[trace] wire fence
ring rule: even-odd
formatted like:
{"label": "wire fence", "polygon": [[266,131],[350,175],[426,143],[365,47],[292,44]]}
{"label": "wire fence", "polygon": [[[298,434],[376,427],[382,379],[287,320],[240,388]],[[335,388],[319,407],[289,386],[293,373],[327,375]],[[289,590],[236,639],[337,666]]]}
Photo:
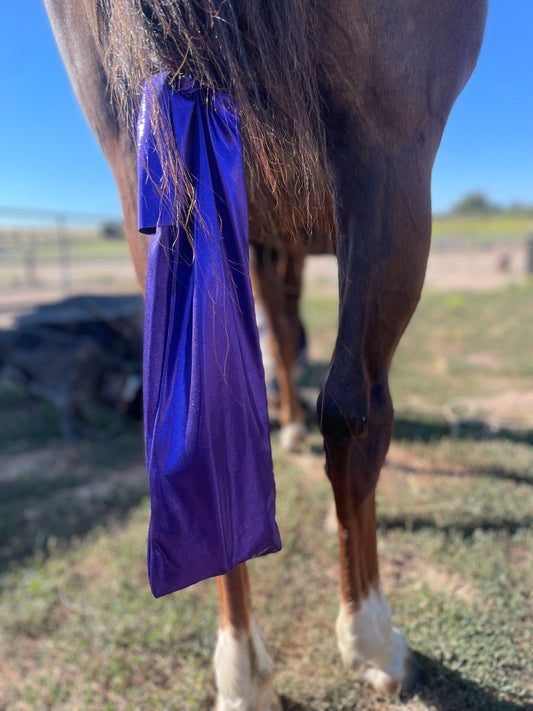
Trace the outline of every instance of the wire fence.
{"label": "wire fence", "polygon": [[38,303],[45,303],[79,293],[114,293],[136,291],[136,285],[133,267],[130,260],[121,220],[115,216],[0,207],[0,326],[5,326],[16,314],[24,311]]}
{"label": "wire fence", "polygon": [[[0,329],[10,324],[14,316],[36,305],[83,293],[102,294],[137,292],[137,283],[125,239],[121,219],[114,215],[0,207]],[[436,238],[432,247],[426,281],[433,286],[451,288],[488,288],[504,285],[533,272],[533,240],[531,219],[514,226],[496,224],[497,229],[505,233],[484,237],[477,234],[481,229],[474,219],[473,226],[478,231],[473,236],[457,230],[450,236],[442,231],[454,227],[453,221],[446,225],[437,225]]]}

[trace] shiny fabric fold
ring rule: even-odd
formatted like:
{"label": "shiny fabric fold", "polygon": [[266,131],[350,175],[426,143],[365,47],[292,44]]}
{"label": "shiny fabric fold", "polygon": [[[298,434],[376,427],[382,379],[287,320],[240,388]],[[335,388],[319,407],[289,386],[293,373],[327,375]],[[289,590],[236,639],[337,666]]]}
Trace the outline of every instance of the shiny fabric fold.
{"label": "shiny fabric fold", "polygon": [[[204,579],[230,571],[239,563],[282,548],[275,518],[275,486],[273,476],[265,386],[249,276],[247,200],[238,114],[230,97],[222,93],[207,97],[191,79],[182,79],[178,88],[170,87],[164,74],[158,74],[145,87],[138,123],[139,230],[150,235],[145,314],[144,383],[145,448],[150,484],[151,514],[148,538],[148,572],[153,595],[159,597]],[[173,141],[195,188],[197,204],[190,217],[193,247],[176,218],[176,202],[183,198],[181,186],[165,182],[157,142]],[[156,105],[161,113],[154,119]]]}

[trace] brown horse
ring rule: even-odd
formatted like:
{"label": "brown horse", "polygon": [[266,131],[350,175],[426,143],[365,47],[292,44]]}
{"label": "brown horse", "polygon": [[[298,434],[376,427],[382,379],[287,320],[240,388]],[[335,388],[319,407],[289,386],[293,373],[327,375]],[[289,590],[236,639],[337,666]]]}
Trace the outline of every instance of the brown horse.
{"label": "brown horse", "polygon": [[[327,474],[333,487],[339,530],[341,607],[335,630],[343,662],[379,690],[394,691],[406,677],[409,656],[402,635],[392,627],[391,614],[380,585],[376,545],[375,489],[392,434],[393,412],[387,377],[395,348],[418,302],[423,283],[431,231],[430,184],[432,166],[450,109],[474,68],[480,48],[486,14],[486,0],[396,0],[130,0],[45,0],[52,26],[79,100],[112,168],[121,194],[128,240],[140,284],[145,283],[147,242],[137,231],[135,153],[131,130],[142,84],[153,72],[189,73],[208,88],[225,90],[233,96],[240,110],[250,204],[250,233],[258,244],[331,240],[339,265],[339,329],[330,369],[318,401],[319,422],[324,438]],[[215,662],[218,692],[217,709],[273,710],[281,707],[272,685],[272,664],[253,612],[245,564],[218,580],[221,615]],[[270,318],[280,320],[280,304],[272,299]],[[293,345],[280,361],[292,359]]]}
{"label": "brown horse", "polygon": [[306,436],[306,415],[298,397],[294,372],[296,360],[305,332],[300,316],[299,301],[301,296],[304,261],[307,251],[303,244],[288,243],[275,246],[268,244],[252,244],[250,270],[256,305],[263,309],[267,325],[268,340],[262,346],[274,362],[277,387],[277,404],[281,446],[285,451],[294,452],[300,451]]}

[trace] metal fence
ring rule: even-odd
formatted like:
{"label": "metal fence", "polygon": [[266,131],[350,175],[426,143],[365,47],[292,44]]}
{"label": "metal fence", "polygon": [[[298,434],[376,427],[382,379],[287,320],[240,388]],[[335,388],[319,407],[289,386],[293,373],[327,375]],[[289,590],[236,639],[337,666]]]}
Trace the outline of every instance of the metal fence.
{"label": "metal fence", "polygon": [[116,216],[20,209],[0,207],[0,321],[2,326],[15,314],[25,310],[38,303],[48,302],[78,293],[111,293],[135,291],[136,285],[134,273],[123,232],[121,220]]}

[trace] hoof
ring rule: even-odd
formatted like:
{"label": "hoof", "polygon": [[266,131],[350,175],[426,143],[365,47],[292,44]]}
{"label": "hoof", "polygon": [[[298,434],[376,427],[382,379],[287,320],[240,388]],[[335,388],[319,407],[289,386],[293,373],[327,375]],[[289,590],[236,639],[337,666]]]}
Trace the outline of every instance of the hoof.
{"label": "hoof", "polygon": [[223,698],[220,694],[218,694],[213,711],[284,711],[280,700],[276,692],[272,692],[271,697],[266,705],[263,703],[251,706],[242,701],[233,702],[229,702]]}
{"label": "hoof", "polygon": [[370,667],[362,672],[360,676],[360,680],[370,685],[379,694],[385,696],[393,696],[399,693],[402,685],[402,681],[393,678],[383,671],[373,667]]}
{"label": "hoof", "polygon": [[301,451],[306,438],[307,432],[305,425],[298,422],[292,422],[280,429],[280,442],[282,449],[286,452],[299,452]]}
{"label": "hoof", "polygon": [[410,662],[411,654],[406,646],[402,635],[395,629],[393,628],[390,641],[388,664],[382,668],[376,665],[371,662],[364,665],[359,675],[360,680],[372,686],[375,691],[383,695],[396,695],[403,689],[407,682],[409,676]]}

